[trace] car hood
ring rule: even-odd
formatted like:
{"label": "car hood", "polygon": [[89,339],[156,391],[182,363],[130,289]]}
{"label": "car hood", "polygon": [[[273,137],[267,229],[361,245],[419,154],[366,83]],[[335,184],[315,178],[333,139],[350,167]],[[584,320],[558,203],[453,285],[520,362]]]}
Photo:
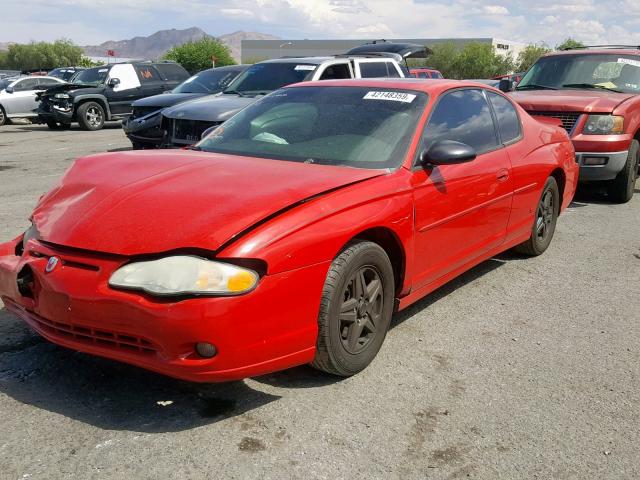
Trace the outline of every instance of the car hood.
{"label": "car hood", "polygon": [[611,113],[620,104],[635,95],[614,92],[591,90],[537,90],[533,91],[518,91],[508,94],[527,111],[551,111]]}
{"label": "car hood", "polygon": [[121,152],[96,155],[77,160],[55,188],[41,198],[32,215],[32,219],[41,240],[59,245],[105,253],[128,255],[155,253],[187,248],[215,251],[253,226],[311,198],[348,185],[381,175],[384,171],[318,165],[190,151],[148,151],[144,152]]}
{"label": "car hood", "polygon": [[67,92],[77,90],[82,90],[84,91],[88,89],[101,90],[103,89],[103,86],[86,85],[66,83],[65,84],[61,84],[50,87],[45,90],[45,94],[50,94],[62,92]]}
{"label": "car hood", "polygon": [[133,102],[132,107],[156,107],[161,108],[173,106],[179,103],[201,97],[208,94],[200,93],[166,93],[164,94],[160,94],[144,98]]}
{"label": "car hood", "polygon": [[216,95],[208,95],[197,99],[182,103],[163,112],[163,116],[168,118],[215,122],[223,122],[245,107],[255,102],[259,97],[243,97],[233,94],[220,94]]}

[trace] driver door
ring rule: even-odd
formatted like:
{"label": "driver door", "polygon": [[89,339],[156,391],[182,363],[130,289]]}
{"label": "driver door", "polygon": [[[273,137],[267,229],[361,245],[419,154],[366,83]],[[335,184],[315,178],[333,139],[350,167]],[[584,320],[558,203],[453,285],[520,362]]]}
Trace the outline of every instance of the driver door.
{"label": "driver door", "polygon": [[27,77],[15,83],[13,92],[7,99],[5,107],[7,115],[24,114],[32,114],[34,109],[37,108],[36,95],[38,87],[38,77]]}
{"label": "driver door", "polygon": [[422,136],[421,152],[438,140],[454,140],[473,146],[477,153],[476,159],[467,163],[415,168],[413,178],[415,214],[415,266],[414,289],[426,286],[504,242],[511,208],[513,190],[511,178],[511,164],[507,153],[500,143],[492,112],[484,92],[479,89],[456,89],[443,94],[433,109]]}

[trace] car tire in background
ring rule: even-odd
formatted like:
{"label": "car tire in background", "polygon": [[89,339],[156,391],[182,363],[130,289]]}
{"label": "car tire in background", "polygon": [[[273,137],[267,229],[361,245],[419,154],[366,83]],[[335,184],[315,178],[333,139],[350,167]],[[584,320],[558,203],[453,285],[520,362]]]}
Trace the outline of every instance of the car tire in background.
{"label": "car tire in background", "polygon": [[76,116],[80,127],[84,130],[95,131],[103,128],[105,120],[105,113],[103,107],[96,102],[89,101],[80,105],[77,109]]}
{"label": "car tire in background", "polygon": [[640,143],[634,139],[631,143],[625,165],[622,171],[618,173],[615,179],[607,182],[607,192],[611,200],[617,203],[626,203],[630,201],[633,196],[637,177],[640,158]]}
{"label": "car tire in background", "polygon": [[360,241],[350,244],[335,258],[329,269],[322,293],[318,323],[318,334],[315,358],[311,364],[315,368],[338,376],[352,376],[367,367],[376,356],[384,340],[393,314],[395,285],[393,269],[386,253],[379,245],[366,241]]}
{"label": "car tire in background", "polygon": [[542,254],[549,246],[554,235],[561,202],[558,184],[555,178],[551,176],[546,181],[539,201],[535,211],[535,218],[532,229],[530,238],[523,243],[515,247],[516,251],[525,255],[532,256],[537,256]]}
{"label": "car tire in background", "polygon": [[6,124],[8,120],[6,113],[3,107],[0,104],[0,126],[2,126]]}

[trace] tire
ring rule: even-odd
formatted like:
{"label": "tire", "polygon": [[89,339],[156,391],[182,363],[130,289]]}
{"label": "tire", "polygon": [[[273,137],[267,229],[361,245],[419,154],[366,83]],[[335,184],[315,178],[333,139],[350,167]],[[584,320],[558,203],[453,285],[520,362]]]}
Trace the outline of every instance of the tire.
{"label": "tire", "polygon": [[545,252],[551,242],[554,235],[560,208],[560,197],[558,185],[554,177],[549,177],[546,181],[536,208],[536,214],[530,237],[528,240],[514,248],[519,253],[530,256],[538,256]]}
{"label": "tire", "polygon": [[384,250],[377,244],[365,240],[350,244],[336,257],[330,266],[322,293],[318,324],[319,328],[315,358],[311,365],[315,368],[331,374],[346,377],[356,374],[368,366],[377,354],[384,340],[393,314],[395,285],[393,270],[389,258]]}
{"label": "tire", "polygon": [[132,142],[132,149],[135,150],[141,150],[145,149],[145,145],[140,143],[134,142]]}
{"label": "tire", "polygon": [[6,115],[6,113],[3,107],[0,104],[0,126],[2,126],[8,123],[8,119]]}
{"label": "tire", "polygon": [[633,196],[638,173],[640,154],[640,143],[636,139],[632,140],[625,165],[621,172],[619,172],[615,179],[607,183],[607,192],[612,201],[620,204],[629,202]]}
{"label": "tire", "polygon": [[105,120],[105,115],[103,107],[99,104],[95,102],[90,101],[80,105],[77,109],[76,116],[80,127],[84,130],[93,131],[98,130],[103,128]]}

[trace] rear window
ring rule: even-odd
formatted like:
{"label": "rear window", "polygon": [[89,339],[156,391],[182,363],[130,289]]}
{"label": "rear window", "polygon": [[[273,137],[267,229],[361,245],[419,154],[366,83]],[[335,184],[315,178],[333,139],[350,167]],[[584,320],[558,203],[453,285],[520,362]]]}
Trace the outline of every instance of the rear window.
{"label": "rear window", "polygon": [[154,65],[164,80],[168,81],[172,81],[181,82],[185,80],[189,77],[188,73],[181,65],[173,63],[163,63]]}
{"label": "rear window", "polygon": [[362,78],[371,78],[400,77],[394,65],[389,62],[360,62],[360,72]]}

